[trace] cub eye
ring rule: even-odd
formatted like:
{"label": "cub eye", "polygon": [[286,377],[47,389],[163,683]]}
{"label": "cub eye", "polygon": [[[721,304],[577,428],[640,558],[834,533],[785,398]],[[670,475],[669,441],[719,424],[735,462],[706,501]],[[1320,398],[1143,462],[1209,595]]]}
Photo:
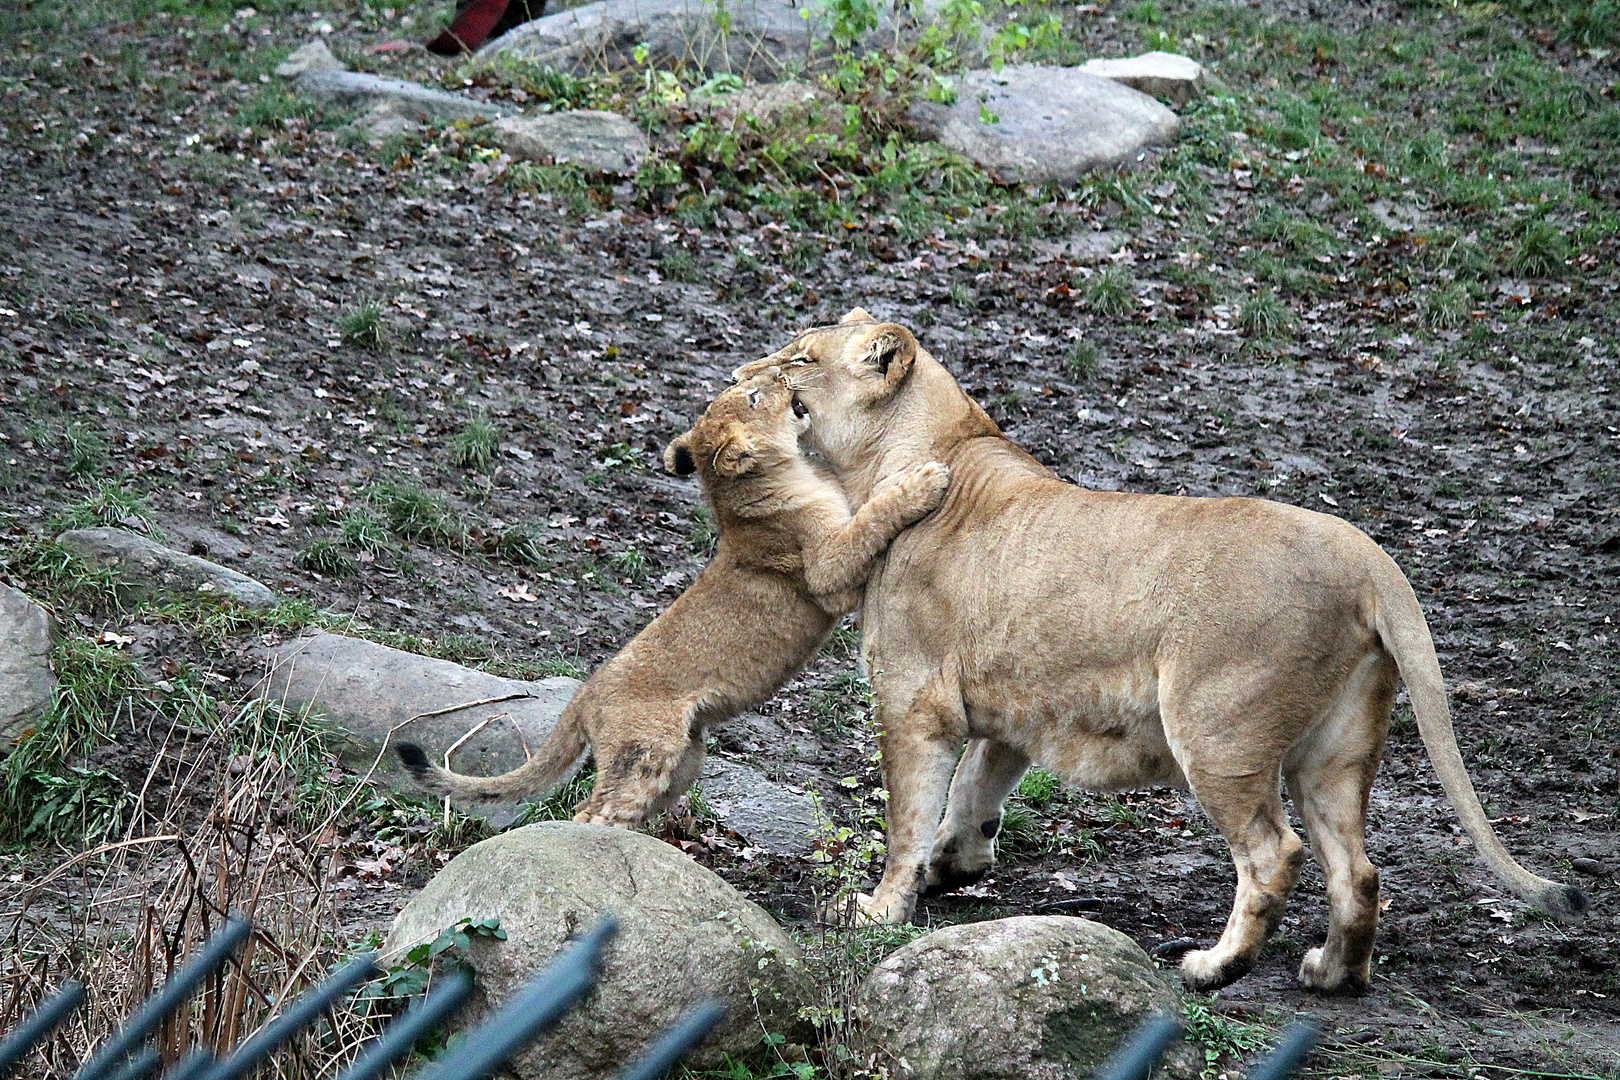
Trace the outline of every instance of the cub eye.
{"label": "cub eye", "polygon": [[796,417],[803,418],[808,415],[808,409],[796,393],[792,398],[791,406],[793,413]]}

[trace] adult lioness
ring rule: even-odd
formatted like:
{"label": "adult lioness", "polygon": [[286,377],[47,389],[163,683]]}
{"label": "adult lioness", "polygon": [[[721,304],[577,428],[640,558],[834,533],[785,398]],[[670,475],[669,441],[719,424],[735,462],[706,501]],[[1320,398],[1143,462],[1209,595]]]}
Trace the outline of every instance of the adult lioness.
{"label": "adult lioness", "polygon": [[695,582],[580,688],[531,761],[497,777],[465,776],[431,765],[419,746],[399,744],[400,758],[420,784],[437,794],[469,801],[503,801],[543,792],[569,775],[589,742],[598,767],[595,789],[574,815],[576,821],[632,827],[664,808],[694,782],[703,761],[703,730],[765,700],[811,658],[840,615],[854,608],[870,565],[896,534],[937,506],[950,477],[946,466],[927,461],[896,471],[852,516],[841,488],[803,457],[798,440],[810,423],[789,382],[779,370],[767,370],[718,396],[692,430],[674,440],[665,451],[666,466],[677,475],[699,473],[720,529],[716,555]]}
{"label": "adult lioness", "polygon": [[1218,988],[1245,974],[1278,921],[1303,863],[1302,845],[1284,814],[1278,787],[1285,776],[1326,875],[1331,915],[1326,942],[1304,957],[1299,978],[1310,989],[1333,992],[1365,987],[1377,919],[1379,877],[1364,851],[1367,797],[1384,744],[1398,677],[1407,684],[1425,746],[1466,829],[1493,872],[1523,899],[1561,917],[1585,910],[1581,892],[1527,872],[1501,846],[1482,810],[1458,753],[1433,644],[1415,596],[1395,563],[1359,530],[1336,518],[1265,500],[1188,498],[1093,492],[1063,482],[1008,440],[907,330],[855,310],[838,326],[813,330],[737,374],[744,378],[760,364],[810,373],[801,396],[813,420],[807,438],[837,469],[852,500],[916,461],[940,460],[952,468],[952,486],[938,512],[897,539],[869,577],[863,606],[864,651],[877,701],[888,802],[888,857],[882,881],[861,908],[870,919],[897,922],[910,918],[919,886],[971,880],[989,866],[1002,803],[1032,760],[1081,786],[1102,790],[1188,785],[1229,843],[1239,877],[1234,907],[1218,944],[1183,956],[1182,979],[1193,988]]}

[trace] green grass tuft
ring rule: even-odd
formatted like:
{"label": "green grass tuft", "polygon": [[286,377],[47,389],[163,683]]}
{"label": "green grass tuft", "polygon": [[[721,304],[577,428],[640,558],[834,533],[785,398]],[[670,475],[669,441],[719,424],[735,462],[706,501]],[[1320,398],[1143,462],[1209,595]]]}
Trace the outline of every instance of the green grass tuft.
{"label": "green grass tuft", "polygon": [[1269,339],[1285,332],[1293,327],[1293,313],[1269,290],[1261,290],[1245,301],[1239,312],[1237,322],[1239,329],[1250,339]]}
{"label": "green grass tuft", "polygon": [[1108,268],[1086,280],[1082,288],[1082,299],[1086,307],[1097,315],[1109,318],[1119,318],[1129,315],[1136,306],[1132,277],[1120,267],[1114,266]]}
{"label": "green grass tuft", "polygon": [[472,469],[478,472],[490,472],[499,444],[499,433],[495,426],[482,417],[472,420],[450,440],[449,453],[451,463],[456,467]]}
{"label": "green grass tuft", "polygon": [[406,540],[440,547],[460,545],[465,537],[465,531],[459,517],[447,506],[442,497],[412,484],[384,480],[367,488],[367,496],[380,512],[390,531]]}
{"label": "green grass tuft", "polygon": [[381,310],[377,305],[368,302],[350,309],[339,319],[338,328],[341,339],[345,344],[371,350],[381,350],[386,346],[389,338],[388,329]]}

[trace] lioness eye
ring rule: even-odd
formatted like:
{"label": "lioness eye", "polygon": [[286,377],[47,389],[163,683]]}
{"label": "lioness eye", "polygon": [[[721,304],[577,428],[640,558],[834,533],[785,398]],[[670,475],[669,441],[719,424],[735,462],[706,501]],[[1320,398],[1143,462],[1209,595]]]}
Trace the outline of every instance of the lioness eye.
{"label": "lioness eye", "polygon": [[808,409],[796,393],[792,398],[792,411],[796,417],[803,418],[808,415]]}

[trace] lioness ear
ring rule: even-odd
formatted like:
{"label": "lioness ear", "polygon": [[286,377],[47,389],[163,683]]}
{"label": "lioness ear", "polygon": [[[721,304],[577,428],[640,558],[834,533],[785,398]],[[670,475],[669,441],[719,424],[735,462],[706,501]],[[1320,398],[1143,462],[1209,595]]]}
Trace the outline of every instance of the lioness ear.
{"label": "lioness ear", "polygon": [[696,470],[696,464],[691,448],[690,442],[692,433],[690,431],[674,439],[666,448],[664,454],[664,466],[669,473],[680,476],[688,476]]}
{"label": "lioness ear", "polygon": [[903,380],[911,368],[916,356],[917,342],[909,330],[897,324],[881,324],[865,342],[863,360],[871,364],[893,385]]}
{"label": "lioness ear", "polygon": [[872,315],[863,308],[857,307],[852,309],[840,319],[840,325],[861,322],[872,322],[876,321]]}

